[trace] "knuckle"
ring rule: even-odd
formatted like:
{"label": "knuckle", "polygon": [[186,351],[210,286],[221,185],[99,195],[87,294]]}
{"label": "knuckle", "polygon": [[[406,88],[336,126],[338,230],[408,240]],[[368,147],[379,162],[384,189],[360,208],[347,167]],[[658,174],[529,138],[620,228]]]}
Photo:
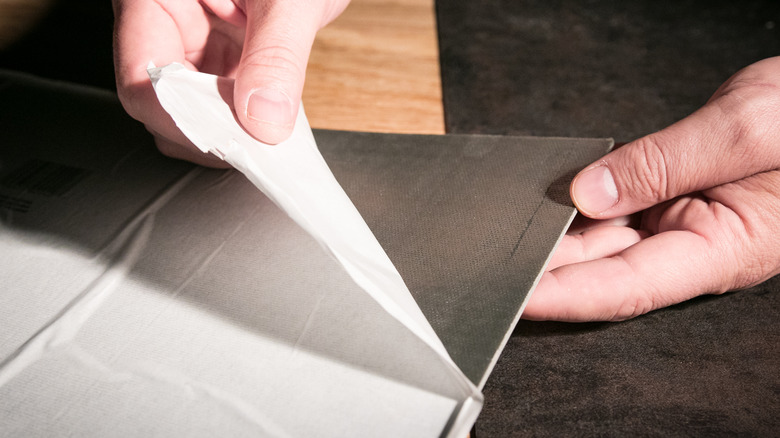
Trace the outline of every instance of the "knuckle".
{"label": "knuckle", "polygon": [[612,318],[615,321],[622,321],[634,318],[649,312],[657,308],[655,301],[653,298],[653,294],[643,293],[637,293],[627,297],[617,309]]}
{"label": "knuckle", "polygon": [[780,123],[777,118],[777,108],[780,108],[780,88],[770,84],[754,84],[742,86],[727,92],[716,101],[728,126],[726,143],[731,145],[731,152],[735,157],[744,159],[746,163],[754,163],[757,159],[761,160],[765,159],[766,152],[773,146],[772,139],[780,130]]}
{"label": "knuckle", "polygon": [[631,192],[633,197],[654,204],[669,198],[669,167],[668,158],[654,136],[650,135],[636,141],[630,151],[629,161],[633,165],[624,169],[626,173],[624,179],[627,187]]}
{"label": "knuckle", "polygon": [[[659,291],[650,283],[642,281],[637,281],[627,285],[621,291],[621,299],[616,301],[612,314],[609,319],[615,321],[621,321],[631,319],[649,312],[658,307]],[[624,267],[629,270],[623,274],[633,278],[641,278],[640,273],[634,270],[631,263],[620,255],[615,255],[615,259],[622,260]]]}
{"label": "knuckle", "polygon": [[304,68],[305,63],[301,61],[299,51],[292,47],[286,42],[275,42],[275,43],[256,48],[246,53],[245,57],[244,67],[250,67],[262,69],[264,76],[270,79],[281,82],[288,82],[292,73],[294,78],[299,78],[303,77],[305,73]]}

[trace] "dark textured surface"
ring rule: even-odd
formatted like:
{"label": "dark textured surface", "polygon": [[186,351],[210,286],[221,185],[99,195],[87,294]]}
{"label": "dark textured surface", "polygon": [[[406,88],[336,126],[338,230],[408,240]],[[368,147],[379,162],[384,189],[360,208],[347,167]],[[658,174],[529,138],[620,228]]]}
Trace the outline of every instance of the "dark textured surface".
{"label": "dark textured surface", "polygon": [[762,58],[780,53],[780,3],[773,1],[632,1],[628,2],[590,1],[497,0],[479,1],[439,0],[437,4],[446,123],[449,132],[568,136],[615,137],[616,141],[626,141],[664,127],[700,107],[722,82],[739,69]]}
{"label": "dark textured surface", "polygon": [[[780,53],[780,3],[773,1],[728,2],[724,1],[485,1],[479,2],[438,0],[437,7],[447,128],[449,132],[587,136],[610,136],[625,142],[666,126],[702,105],[722,81],[748,63]],[[602,435],[775,436],[780,424],[780,279],[775,278],[758,287],[717,297],[705,297],[621,323],[577,324],[520,322],[485,388],[486,405],[476,426],[477,437]]]}
{"label": "dark textured surface", "polygon": [[481,382],[555,244],[574,212],[567,190],[572,174],[611,148],[611,141],[594,139],[528,138],[502,136],[460,135],[438,136],[315,131],[318,145],[333,172],[362,215],[400,273],[423,312],[458,366],[476,385]]}
{"label": "dark textured surface", "polygon": [[780,359],[780,301],[778,291],[780,279],[776,278],[757,288],[719,297],[704,297],[623,323],[598,323],[580,324],[520,322],[485,389],[486,404],[477,426],[477,438],[496,436],[646,435],[727,436],[776,436],[778,425],[780,381],[778,374]]}

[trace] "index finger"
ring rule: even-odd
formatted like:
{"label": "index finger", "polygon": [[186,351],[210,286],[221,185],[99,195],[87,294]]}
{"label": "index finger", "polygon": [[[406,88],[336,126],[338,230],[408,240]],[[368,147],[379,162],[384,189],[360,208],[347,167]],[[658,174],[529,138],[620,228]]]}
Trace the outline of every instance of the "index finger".
{"label": "index finger", "polygon": [[561,266],[544,274],[530,298],[522,317],[531,320],[552,320],[578,322],[601,320],[624,320],[707,293],[724,292],[723,285],[731,269],[722,269],[733,264],[719,263],[717,251],[713,251],[707,239],[690,231],[669,231],[649,237],[612,256]]}
{"label": "index finger", "polygon": [[[174,143],[195,148],[176,126],[173,121],[160,105],[155,94],[146,70],[150,62],[160,66],[175,62],[184,63],[192,68],[192,64],[188,63],[186,47],[198,44],[198,40],[204,38],[203,33],[207,32],[208,20],[203,10],[196,2],[184,1],[166,3],[174,9],[165,9],[155,1],[147,0],[129,2],[116,0],[114,4],[115,17],[114,58],[118,96],[128,114],[145,124],[150,131]],[[185,33],[191,36],[183,36],[180,26],[189,26]]]}

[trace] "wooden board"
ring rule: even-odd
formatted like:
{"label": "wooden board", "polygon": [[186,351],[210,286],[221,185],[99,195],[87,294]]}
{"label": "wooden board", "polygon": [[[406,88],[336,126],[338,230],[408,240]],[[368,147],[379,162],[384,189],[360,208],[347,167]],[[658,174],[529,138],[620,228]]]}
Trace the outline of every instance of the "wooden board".
{"label": "wooden board", "polygon": [[444,134],[444,122],[438,52],[438,44],[433,0],[353,0],[341,16],[319,32],[311,54],[303,97],[304,106],[312,126],[316,128],[382,132]]}

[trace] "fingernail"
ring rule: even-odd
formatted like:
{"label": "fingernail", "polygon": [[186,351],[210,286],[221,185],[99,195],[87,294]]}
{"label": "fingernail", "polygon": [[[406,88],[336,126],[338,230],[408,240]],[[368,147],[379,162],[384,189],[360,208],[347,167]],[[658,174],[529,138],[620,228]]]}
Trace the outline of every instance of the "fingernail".
{"label": "fingernail", "polygon": [[292,101],[283,91],[276,89],[262,89],[260,90],[255,90],[249,97],[247,109],[247,117],[253,121],[278,125],[293,125],[293,114]]}
{"label": "fingernail", "polygon": [[598,165],[587,170],[576,177],[572,185],[572,197],[573,201],[579,210],[588,215],[598,215],[604,212],[616,204],[618,200],[618,191],[612,173],[606,165]]}

